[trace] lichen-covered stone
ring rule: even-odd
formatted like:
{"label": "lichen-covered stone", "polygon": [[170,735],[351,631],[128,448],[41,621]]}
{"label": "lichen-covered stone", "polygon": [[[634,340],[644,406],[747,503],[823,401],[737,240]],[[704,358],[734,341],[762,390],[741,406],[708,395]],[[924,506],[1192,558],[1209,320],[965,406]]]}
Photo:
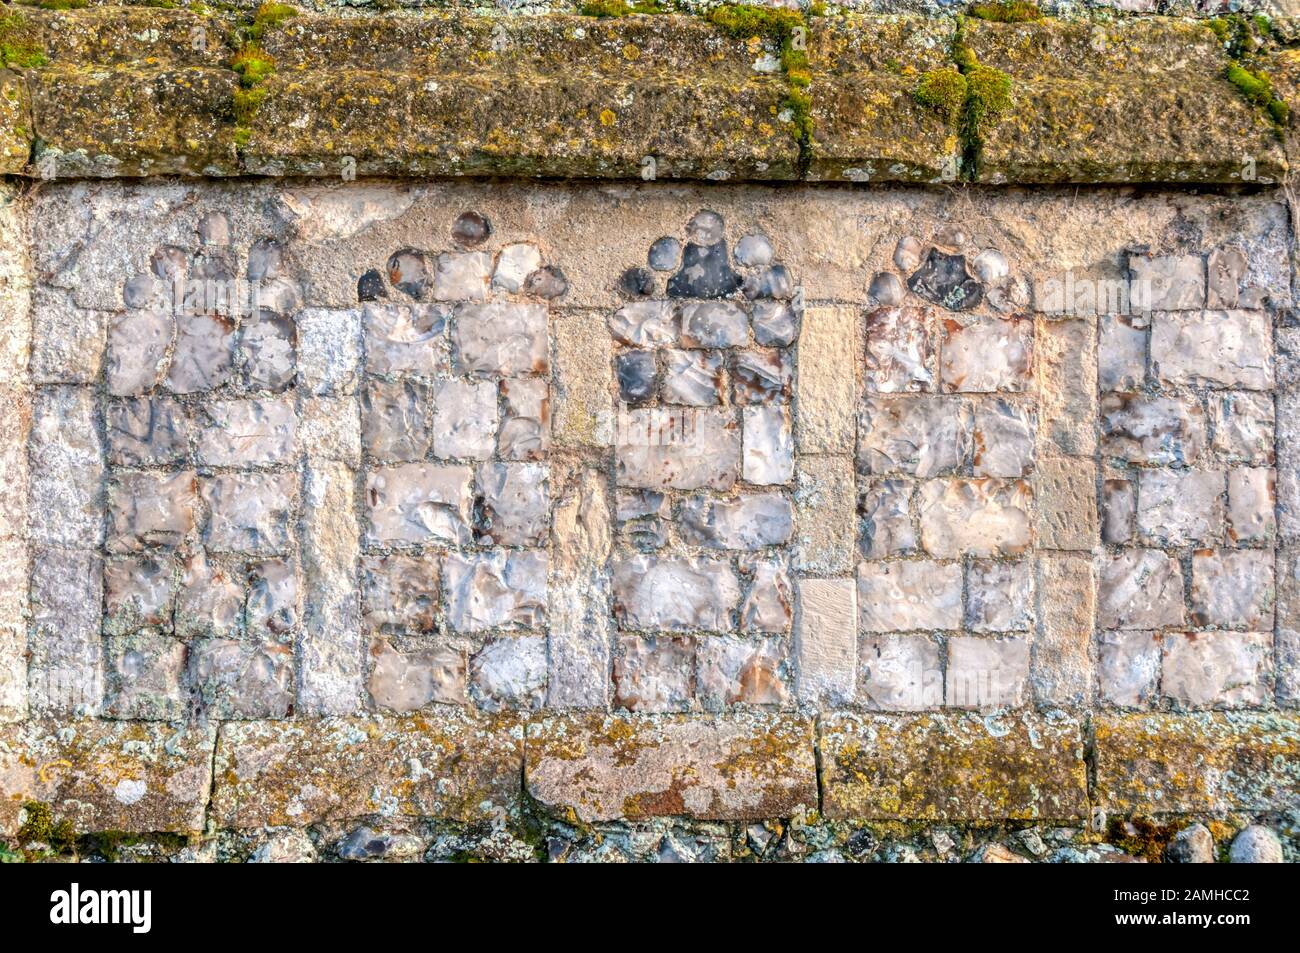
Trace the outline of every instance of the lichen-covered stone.
{"label": "lichen-covered stone", "polygon": [[1087,779],[1082,726],[1078,721],[1060,715],[1010,714],[988,717],[969,714],[867,715],[836,713],[822,718],[819,735],[822,757],[823,811],[830,818],[932,820],[1061,819],[1082,817],[1087,809]]}
{"label": "lichen-covered stone", "polygon": [[520,755],[518,720],[510,716],[480,717],[449,708],[403,717],[379,716],[315,720],[301,725],[272,722],[230,723],[223,728],[216,753],[212,812],[219,826],[238,829],[307,824],[372,814],[391,816],[436,816],[465,821],[481,820],[517,804]]}
{"label": "lichen-covered stone", "polygon": [[55,819],[71,821],[73,831],[201,832],[212,778],[212,753],[217,731],[216,725],[183,727],[161,723],[69,719],[60,721],[38,720],[0,726],[0,834],[15,835],[22,803],[32,801],[48,805]]}
{"label": "lichen-covered stone", "polygon": [[1287,810],[1300,793],[1300,724],[1294,716],[1271,713],[1102,714],[1094,719],[1096,762],[1096,803],[1111,812],[1140,813]]}
{"label": "lichen-covered stone", "polygon": [[682,815],[700,819],[741,820],[791,815],[818,803],[812,722],[796,716],[738,714],[703,718],[590,716],[586,718],[546,716],[533,720],[527,728],[525,780],[529,794],[550,811],[571,811],[584,822]]}

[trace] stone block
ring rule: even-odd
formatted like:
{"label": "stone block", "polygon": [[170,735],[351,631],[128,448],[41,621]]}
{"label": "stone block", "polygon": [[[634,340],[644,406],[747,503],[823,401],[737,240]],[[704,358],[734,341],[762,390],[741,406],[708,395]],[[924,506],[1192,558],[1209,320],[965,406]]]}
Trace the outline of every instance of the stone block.
{"label": "stone block", "polygon": [[797,692],[801,701],[813,704],[844,705],[853,698],[857,663],[857,587],[853,579],[824,579],[802,578],[796,582],[798,611],[794,633],[794,650],[797,678]]}

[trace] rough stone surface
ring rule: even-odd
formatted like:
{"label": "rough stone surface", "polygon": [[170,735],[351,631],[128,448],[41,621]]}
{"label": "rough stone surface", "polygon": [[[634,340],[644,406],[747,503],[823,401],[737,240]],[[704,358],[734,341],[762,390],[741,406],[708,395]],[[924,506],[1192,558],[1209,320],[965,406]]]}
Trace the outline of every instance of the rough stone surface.
{"label": "rough stone surface", "polygon": [[[1080,722],[1059,716],[1005,715],[989,719],[963,714],[871,715],[837,713],[822,720],[819,737],[823,754],[824,812],[834,818],[964,820],[995,817],[1033,819],[1082,817],[1087,807],[1086,767],[1083,758],[1083,736]],[[918,763],[927,766],[923,773],[913,770]]]}
{"label": "rough stone surface", "polygon": [[525,769],[529,794],[550,811],[572,811],[585,822],[677,815],[703,819],[734,820],[787,816],[817,804],[817,783],[812,751],[813,726],[810,721],[787,715],[740,715],[658,719],[597,716],[584,719],[549,716],[528,724]]}

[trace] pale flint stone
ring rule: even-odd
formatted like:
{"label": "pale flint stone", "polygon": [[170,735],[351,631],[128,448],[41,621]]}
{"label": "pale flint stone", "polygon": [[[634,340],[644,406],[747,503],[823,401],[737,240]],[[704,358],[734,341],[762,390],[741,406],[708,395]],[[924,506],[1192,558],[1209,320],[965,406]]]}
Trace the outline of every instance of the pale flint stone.
{"label": "pale flint stone", "polygon": [[235,576],[224,567],[209,560],[204,550],[200,548],[183,560],[173,624],[176,637],[189,639],[198,636],[232,636],[237,634],[244,608],[244,580]]}
{"label": "pale flint stone", "polygon": [[967,582],[968,598],[965,616],[966,627],[971,631],[985,633],[1023,631],[1028,629],[1033,619],[1033,576],[1029,564],[1024,560],[1013,562],[986,560],[976,560],[971,563]]}
{"label": "pale flint stone", "polygon": [[475,632],[504,627],[535,627],[544,621],[547,602],[547,556],[543,551],[508,552],[499,550],[480,554],[448,554],[443,575],[447,622],[450,628],[460,632]]}
{"label": "pale flint stone", "polygon": [[1098,686],[1101,699],[1108,704],[1120,707],[1143,708],[1149,705],[1156,696],[1160,670],[1161,646],[1159,638],[1148,631],[1114,631],[1100,634],[1098,638]]}
{"label": "pale flint stone", "polygon": [[458,306],[455,313],[453,338],[456,368],[463,373],[482,375],[518,376],[530,374],[545,374],[549,372],[548,327],[546,306],[533,303],[493,302]]}
{"label": "pale flint stone", "polygon": [[1138,529],[1143,541],[1163,546],[1180,546],[1215,542],[1223,536],[1225,476],[1222,470],[1159,470],[1143,470],[1138,476]]}
{"label": "pale flint stone", "polygon": [[1027,550],[1033,538],[1029,514],[1032,492],[1028,482],[1018,481],[949,479],[928,481],[922,484],[919,503],[920,525],[923,548],[930,555],[943,558],[956,558],[968,554],[980,556],[1015,555]]}
{"label": "pale flint stone", "polygon": [[786,704],[791,696],[785,682],[785,652],[782,640],[773,638],[750,639],[726,635],[701,638],[696,647],[697,668],[696,693],[702,707],[710,711],[718,711],[732,705],[779,706]]}
{"label": "pale flint stone", "polygon": [[191,426],[186,410],[179,401],[164,397],[142,397],[110,402],[104,409],[109,463],[119,466],[144,466],[178,464],[188,455]]}
{"label": "pale flint stone", "polygon": [[729,501],[697,496],[682,502],[680,531],[684,542],[716,549],[752,550],[787,542],[793,531],[793,512],[788,498],[774,493],[757,493],[740,496]]}
{"label": "pale flint stone", "polygon": [[127,634],[146,626],[171,627],[176,595],[175,573],[176,563],[172,556],[141,555],[110,559],[104,565],[104,629],[107,634]]}
{"label": "pale flint stone", "polygon": [[1101,391],[1136,391],[1145,384],[1149,317],[1141,315],[1103,315],[1099,318],[1100,336],[1098,347],[1098,386]]}
{"label": "pale flint stone", "polygon": [[1111,544],[1121,544],[1131,542],[1135,533],[1136,509],[1136,494],[1134,481],[1122,479],[1110,479],[1103,483],[1102,530],[1102,541]]}
{"label": "pale flint stone", "polygon": [[1103,455],[1119,457],[1131,463],[1154,465],[1191,465],[1197,461],[1206,443],[1205,413],[1193,397],[1117,393],[1105,395],[1100,404]]}
{"label": "pale flint stone", "polygon": [[684,346],[694,348],[716,348],[743,347],[749,343],[749,322],[745,311],[736,303],[729,301],[702,301],[683,303],[680,310],[681,341]]}
{"label": "pale flint stone", "polygon": [[1245,628],[1260,631],[1273,629],[1274,583],[1274,559],[1271,552],[1260,550],[1238,550],[1220,549],[1197,551],[1192,558],[1191,612],[1193,622],[1198,626]]}
{"label": "pale flint stone", "polygon": [[536,546],[545,543],[549,505],[546,467],[540,464],[518,463],[485,463],[479,467],[476,477],[476,492],[481,515],[478,537],[480,543],[510,546]]}
{"label": "pale flint stone", "polygon": [[861,553],[865,558],[874,559],[914,553],[918,545],[917,535],[912,524],[910,512],[910,500],[914,486],[911,480],[873,480],[862,492],[859,502],[859,511],[862,517]]}
{"label": "pale flint stone", "polygon": [[286,717],[294,702],[294,669],[292,646],[276,643],[251,643],[236,639],[203,639],[191,644],[189,659],[190,678],[201,699],[204,712],[211,717],[225,719],[280,719]]}
{"label": "pale flint stone", "polygon": [[295,314],[298,338],[297,360],[296,365],[299,384],[308,392],[315,395],[338,394],[351,394],[355,392],[361,364],[362,313],[357,309],[342,310],[307,308]]}
{"label": "pale flint stone", "polygon": [[690,630],[727,631],[734,627],[734,617],[741,595],[739,581],[727,561],[704,558],[666,558],[638,555],[614,560],[612,570],[615,617],[627,628],[645,630]]}
{"label": "pale flint stone", "polygon": [[235,324],[231,319],[217,315],[198,314],[177,316],[177,336],[166,380],[166,386],[176,393],[192,393],[220,387],[229,381],[234,369]]}
{"label": "pale flint stone", "polygon": [[[662,399],[667,403],[691,406],[712,406],[721,403],[723,361],[719,352],[666,349],[664,353],[664,366],[662,390]],[[652,365],[654,354],[649,354]]]}
{"label": "pale flint stone", "polygon": [[170,316],[157,312],[138,312],[119,315],[110,320],[107,351],[106,381],[108,392],[116,396],[136,395],[151,390],[160,383],[166,364],[167,354],[175,334],[175,324]]}
{"label": "pale flint stone", "polygon": [[193,471],[182,471],[175,473],[137,472],[118,472],[108,487],[109,526],[105,547],[111,553],[133,552],[147,547],[175,547],[182,543],[195,527],[195,513],[198,497],[196,477]]}
{"label": "pale flint stone", "polygon": [[521,635],[501,637],[490,640],[470,661],[470,692],[481,708],[488,710],[508,709],[531,709],[540,707],[544,698],[547,673],[546,640],[544,636]]}
{"label": "pale flint stone", "polygon": [[366,501],[370,525],[369,534],[372,541],[379,543],[420,543],[436,541],[462,545],[470,542],[471,470],[468,466],[445,466],[415,463],[370,470],[366,477]]}
{"label": "pale flint stone", "polygon": [[716,409],[676,409],[646,408],[630,410],[619,419],[616,450],[618,484],[623,487],[728,490],[736,481],[740,467],[740,432],[731,413]]}
{"label": "pale flint stone", "polygon": [[204,406],[205,417],[199,429],[198,458],[200,463],[215,466],[259,466],[290,463],[295,449],[296,420],[294,404],[288,399],[255,399],[210,402]]}
{"label": "pale flint stone", "polygon": [[295,381],[297,366],[297,329],[293,319],[262,310],[246,320],[242,328],[240,347],[242,356],[241,365],[249,389],[281,392]]}
{"label": "pale flint stone", "polygon": [[186,691],[182,684],[186,665],[186,645],[168,635],[149,630],[126,636],[118,636],[105,639],[105,691],[103,713],[106,717],[139,720],[176,720],[184,717],[187,712]]}
{"label": "pale flint stone", "polygon": [[1269,393],[1247,392],[1225,392],[1212,395],[1209,401],[1210,419],[1214,434],[1212,445],[1227,461],[1258,466],[1271,465],[1274,460],[1275,418],[1274,399]]}
{"label": "pale flint stone", "polygon": [[940,665],[939,648],[932,637],[918,634],[866,635],[862,641],[860,661],[861,673],[859,696],[869,709],[883,711],[914,711],[940,707],[943,701],[943,673]]}
{"label": "pale flint stone", "polygon": [[268,473],[224,474],[203,480],[202,493],[211,513],[204,539],[211,550],[254,553],[277,553],[287,549],[290,542],[290,521],[297,481],[295,474]]}
{"label": "pale flint stone", "polygon": [[382,556],[366,556],[362,562],[362,588],[363,620],[367,632],[374,633],[390,630],[421,633],[433,632],[436,628],[435,615],[439,602],[440,561],[436,554],[405,555],[393,554]]}
{"label": "pale flint stone", "polygon": [[1274,470],[1266,468],[1240,468],[1228,470],[1228,512],[1227,531],[1229,539],[1237,543],[1267,542],[1276,535],[1276,475]]}
{"label": "pale flint stone", "polygon": [[933,310],[928,308],[907,308],[891,307],[877,309],[868,315],[866,325],[866,360],[864,377],[867,391],[882,393],[915,392],[932,392],[935,388],[934,356],[935,320]]}
{"label": "pale flint stone", "polygon": [[955,635],[948,644],[948,666],[945,685],[945,703],[951,707],[978,709],[1013,707],[1021,705],[1029,672],[1029,654],[1027,641],[1017,638],[983,638]]}
{"label": "pale flint stone", "polygon": [[1098,626],[1107,629],[1153,629],[1184,624],[1183,581],[1181,569],[1177,561],[1161,551],[1148,549],[1129,549],[1102,559],[1098,589]]}
{"label": "pale flint stone", "polygon": [[961,467],[971,455],[973,440],[973,417],[969,402],[961,398],[945,397],[901,396],[889,398],[868,398],[863,406],[857,464],[862,472],[876,474],[900,473],[921,477],[931,476]]}
{"label": "pale flint stone", "polygon": [[1026,319],[977,319],[964,327],[951,321],[940,351],[940,370],[944,392],[1022,391],[1028,388],[1032,377],[1034,322]]}
{"label": "pale flint stone", "polygon": [[614,706],[642,713],[663,713],[689,710],[695,695],[695,644],[693,639],[656,636],[625,635],[619,638],[613,664]]}
{"label": "pale flint stone", "polygon": [[783,633],[789,631],[793,612],[794,596],[792,583],[785,565],[780,559],[762,559],[753,565],[751,586],[742,605],[740,615],[740,630],[749,633]]}
{"label": "pale flint stone", "polygon": [[668,300],[651,300],[628,303],[618,310],[608,321],[609,328],[615,339],[621,343],[639,347],[650,347],[676,344],[677,338],[677,327],[674,303]]}
{"label": "pale flint stone", "polygon": [[[447,369],[449,360],[447,335],[448,311],[443,307],[426,305],[395,305],[368,303],[363,308],[366,366],[371,373],[382,374],[413,373],[429,376]],[[308,372],[316,365],[308,363]]]}
{"label": "pale flint stone", "polygon": [[432,388],[419,380],[406,379],[390,381],[371,379],[367,384],[361,403],[361,437],[366,453],[379,462],[408,462],[424,460],[432,446],[434,432]]}
{"label": "pale flint stone", "polygon": [[487,288],[492,269],[492,256],[485,252],[446,252],[437,257],[432,294],[434,299],[440,301],[484,301],[487,295]]}
{"label": "pale flint stone", "polygon": [[464,651],[448,646],[437,646],[401,651],[386,640],[376,639],[370,646],[371,669],[367,688],[374,706],[397,711],[414,711],[432,703],[464,704],[467,700],[467,666]]}
{"label": "pale flint stone", "polygon": [[1151,341],[1151,360],[1158,377],[1166,383],[1262,390],[1272,389],[1274,380],[1274,365],[1272,349],[1272,331],[1267,311],[1230,310],[1154,314]]}
{"label": "pale flint stone", "polygon": [[541,254],[536,245],[524,242],[506,245],[499,252],[492,280],[492,287],[512,294],[521,291],[526,277],[542,265]]}
{"label": "pale flint stone", "polygon": [[1036,417],[1031,407],[1002,399],[991,398],[979,401],[975,404],[973,422],[973,473],[977,476],[1004,477],[1019,477],[1027,475],[1034,465],[1035,449]]}
{"label": "pale flint stone", "polygon": [[1205,263],[1199,255],[1176,255],[1160,256],[1134,255],[1129,257],[1129,268],[1132,282],[1139,290],[1144,307],[1156,310],[1181,310],[1202,308],[1205,304]]}
{"label": "pale flint stone", "polygon": [[508,460],[539,460],[544,458],[549,450],[551,422],[550,393],[548,380],[535,378],[522,378],[503,381],[500,388],[504,406],[498,437],[498,451],[501,457]]}
{"label": "pale flint stone", "polygon": [[435,455],[443,459],[485,459],[491,456],[495,448],[497,436],[498,414],[496,385],[489,381],[451,380],[441,382],[434,397],[433,430],[433,447]]}
{"label": "pale flint stone", "polygon": [[1250,707],[1262,705],[1270,694],[1270,663],[1272,635],[1264,632],[1211,632],[1166,634],[1162,640],[1161,691],[1179,705],[1190,707]]}
{"label": "pale flint stone", "polygon": [[929,560],[909,560],[893,562],[862,562],[858,568],[858,598],[862,629],[866,632],[885,632],[915,630],[944,630],[960,628],[962,619],[962,568],[960,563],[942,563]]}

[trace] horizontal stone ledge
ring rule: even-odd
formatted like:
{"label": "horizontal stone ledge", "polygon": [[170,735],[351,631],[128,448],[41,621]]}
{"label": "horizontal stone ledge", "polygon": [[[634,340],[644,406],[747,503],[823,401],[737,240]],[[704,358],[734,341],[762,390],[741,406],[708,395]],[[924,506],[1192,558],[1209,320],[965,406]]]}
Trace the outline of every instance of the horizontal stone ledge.
{"label": "horizontal stone ledge", "polygon": [[1094,722],[1096,770],[1095,804],[1114,813],[1180,813],[1288,810],[1300,803],[1300,715],[1275,713],[1196,712],[1097,716]]}
{"label": "horizontal stone ledge", "polygon": [[212,776],[211,767],[216,728],[150,723],[79,720],[37,720],[0,726],[0,835],[11,837],[18,831],[23,804],[34,801],[49,807],[56,821],[68,820],[75,831],[196,832],[203,829]]}
{"label": "horizontal stone ledge", "polygon": [[741,714],[722,716],[537,716],[528,726],[525,757],[525,776],[528,792],[547,811],[589,822],[644,819],[661,816],[682,816],[702,820],[742,820],[787,817],[817,807],[818,797],[812,719],[786,714]]}
{"label": "horizontal stone ledge", "polygon": [[1087,814],[1087,781],[1082,723],[1071,717],[1021,712],[986,716],[964,714],[874,715],[842,713],[823,715],[819,725],[824,814],[832,819],[971,820],[1076,819]]}
{"label": "horizontal stone ledge", "polygon": [[281,722],[227,722],[221,728],[216,748],[212,816],[217,827],[241,829],[282,825],[300,826],[373,814],[434,817],[467,822],[491,819],[518,807],[523,722],[514,715],[481,716],[453,709],[403,717],[353,717]]}
{"label": "horizontal stone ledge", "polygon": [[[981,63],[1006,72],[1012,82],[1013,108],[981,127],[978,167],[962,166],[975,146],[953,117],[918,102],[915,92],[926,72],[954,66],[955,20],[949,17],[863,16],[806,17],[808,86],[796,88],[785,73],[774,38],[731,36],[700,15],[593,18],[561,13],[520,18],[434,13],[345,17],[307,12],[263,27],[259,41],[275,68],[254,90],[241,94],[229,43],[241,21],[229,14],[101,5],[71,12],[22,9],[15,39],[40,55],[15,58],[0,112],[0,172],[51,176],[242,175],[538,176],[572,178],[764,181],[944,182],[963,177],[989,183],[1238,183],[1279,181],[1288,165],[1277,131],[1223,76],[1228,55],[1205,22],[1144,16],[1103,24],[1048,20],[1016,25],[968,20],[962,39]],[[1279,94],[1294,100],[1289,50],[1277,54]],[[811,127],[803,142],[800,110],[807,109]]]}

